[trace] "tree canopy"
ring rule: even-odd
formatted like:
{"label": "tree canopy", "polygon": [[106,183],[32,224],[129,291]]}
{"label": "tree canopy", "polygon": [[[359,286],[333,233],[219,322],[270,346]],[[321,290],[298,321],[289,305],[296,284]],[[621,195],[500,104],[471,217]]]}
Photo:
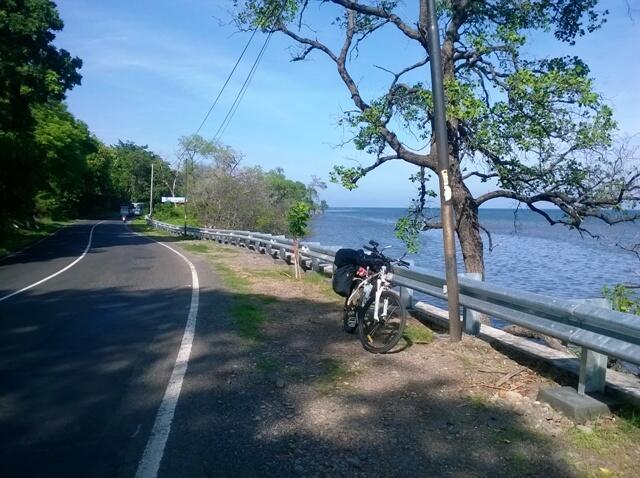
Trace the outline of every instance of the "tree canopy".
{"label": "tree canopy", "polygon": [[[0,177],[0,229],[4,228],[10,216],[26,215],[33,209],[38,189],[52,190],[56,188],[45,171],[63,159],[58,144],[48,144],[59,140],[65,133],[82,134],[80,125],[71,125],[65,117],[65,112],[56,105],[62,100],[69,89],[80,83],[81,77],[78,71],[82,61],[52,44],[56,32],[62,29],[63,25],[53,2],[41,0],[20,1],[6,0],[0,6],[0,155],[2,173]],[[54,146],[58,153],[50,152],[56,157],[44,155],[42,148],[49,145]],[[43,126],[47,120],[52,120],[51,128]],[[73,152],[67,158],[73,161]]]}
{"label": "tree canopy", "polygon": [[[447,113],[451,182],[457,231],[467,271],[484,272],[478,207],[496,198],[511,198],[543,216],[551,224],[560,223],[587,233],[585,218],[594,217],[609,223],[637,219],[637,213],[612,212],[636,205],[640,189],[638,164],[610,149],[616,126],[610,107],[594,89],[588,66],[577,56],[534,58],[526,47],[535,35],[552,34],[556,41],[570,44],[603,25],[608,12],[598,6],[597,0],[447,0],[437,2]],[[370,165],[357,167],[335,166],[332,179],[352,189],[362,177],[391,161],[405,161],[419,168],[413,179],[420,183],[417,198],[408,215],[398,225],[399,235],[415,245],[417,229],[442,227],[438,220],[425,215],[425,198],[432,194],[424,186],[431,172],[438,174],[433,129],[433,106],[428,70],[427,0],[417,0],[416,16],[410,16],[397,0],[330,0],[319,2],[320,7],[330,9],[335,20],[330,28],[322,18],[311,15],[308,0],[237,0],[236,22],[242,28],[281,32],[298,45],[292,59],[299,62],[315,52],[329,57],[356,107],[345,114],[342,123],[352,129],[354,147],[374,156]],[[365,99],[351,70],[368,38],[390,28],[397,33],[398,49],[406,41],[413,42],[421,53],[396,71],[385,67],[385,57],[373,67],[390,75],[384,95]],[[466,180],[476,177],[496,188],[475,197],[470,191]],[[342,45],[334,49],[335,37],[322,40],[316,32],[333,28],[342,31]],[[558,207],[564,215],[559,218],[546,214],[544,207]]]}

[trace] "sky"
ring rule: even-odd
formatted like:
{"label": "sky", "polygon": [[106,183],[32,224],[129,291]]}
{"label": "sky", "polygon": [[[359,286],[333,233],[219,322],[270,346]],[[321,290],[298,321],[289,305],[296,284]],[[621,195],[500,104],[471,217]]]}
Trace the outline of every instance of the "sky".
{"label": "sky", "polygon": [[[71,113],[86,123],[102,141],[111,144],[124,139],[145,145],[169,161],[175,159],[179,137],[195,133],[250,36],[231,24],[232,2],[224,0],[135,0],[58,0],[58,8],[65,25],[54,43],[83,59],[82,84],[69,92],[67,100]],[[266,170],[281,166],[289,177],[307,183],[313,174],[326,180],[333,165],[366,166],[372,159],[345,142],[351,133],[338,123],[344,111],[353,110],[353,104],[332,63],[317,51],[305,62],[290,62],[293,41],[281,35],[274,35],[244,98],[220,141],[243,153],[245,166],[259,165]],[[538,57],[578,55],[590,66],[596,87],[613,108],[622,134],[640,134],[640,63],[637,59],[640,42],[640,6],[629,15],[627,0],[606,0],[600,3],[611,11],[605,26],[569,47],[540,34],[526,48],[526,52]],[[390,161],[361,180],[358,188],[352,192],[332,183],[321,196],[333,207],[406,207],[414,195],[414,186],[407,180],[416,168],[400,161]],[[397,70],[420,59],[420,51],[392,27],[388,27],[363,44],[352,72],[366,99],[381,93],[388,84],[389,76],[373,65]],[[265,38],[258,33],[222,97],[199,134],[213,139]],[[338,11],[313,1],[308,8],[309,20],[315,25],[318,38],[334,46],[339,39],[328,25]],[[399,6],[401,15],[415,17],[414,7],[407,2]],[[474,194],[485,193],[490,185],[472,182],[469,187]],[[511,201],[502,200],[486,203],[490,207],[512,207]],[[430,75],[426,67],[415,74]],[[435,177],[430,186],[437,191]],[[635,10],[636,0],[628,0]]]}

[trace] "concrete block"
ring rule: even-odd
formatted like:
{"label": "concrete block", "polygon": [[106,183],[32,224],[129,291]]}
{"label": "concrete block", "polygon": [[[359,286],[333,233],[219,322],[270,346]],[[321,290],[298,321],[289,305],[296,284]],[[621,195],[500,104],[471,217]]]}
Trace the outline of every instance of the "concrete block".
{"label": "concrete block", "polygon": [[547,403],[556,410],[560,411],[575,422],[581,423],[601,415],[607,415],[611,413],[611,404],[606,402],[602,396],[581,395],[572,387],[565,386],[543,389],[539,390],[537,400]]}

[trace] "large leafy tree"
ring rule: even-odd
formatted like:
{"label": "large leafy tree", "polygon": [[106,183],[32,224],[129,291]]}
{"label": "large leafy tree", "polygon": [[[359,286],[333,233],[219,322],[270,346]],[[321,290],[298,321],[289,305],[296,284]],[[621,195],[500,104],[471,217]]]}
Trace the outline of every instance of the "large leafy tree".
{"label": "large leafy tree", "polygon": [[[496,198],[512,198],[545,218],[551,224],[559,223],[588,233],[584,220],[591,217],[610,223],[636,219],[638,214],[621,212],[623,207],[635,205],[640,189],[638,166],[623,155],[613,154],[609,149],[616,126],[611,110],[594,90],[588,66],[575,56],[534,58],[526,53],[532,37],[550,34],[559,42],[572,44],[577,38],[602,26],[608,12],[598,9],[597,0],[446,0],[437,2],[447,111],[450,164],[449,176],[456,219],[456,230],[467,270],[484,273],[483,246],[477,208]],[[427,1],[417,0],[416,16],[409,16],[398,0],[329,0],[318,2],[320,7],[332,9],[333,25],[317,25],[308,13],[310,0],[238,0],[237,21],[241,28],[259,28],[267,32],[282,32],[298,45],[292,60],[303,60],[316,52],[330,59],[352,99],[355,109],[347,113],[343,121],[354,130],[354,146],[374,156],[370,165],[358,167],[335,167],[332,178],[353,189],[361,178],[391,161],[406,161],[419,169],[412,179],[420,183],[419,194],[407,217],[399,223],[400,234],[409,239],[417,229],[442,227],[438,222],[425,216],[425,198],[431,194],[424,186],[430,172],[438,173],[433,128],[433,105],[429,77],[429,47],[426,34]],[[383,95],[366,99],[351,71],[367,39],[389,28],[398,33],[398,49],[406,50],[406,41],[414,43],[419,54],[400,69],[392,70],[378,64],[390,77]],[[497,187],[475,197],[467,185],[472,176]],[[317,37],[321,28],[332,33],[325,41]],[[544,208],[556,206],[562,215],[549,214]],[[341,32],[342,42],[335,48],[335,29]]]}
{"label": "large leafy tree", "polygon": [[65,50],[56,48],[52,43],[56,31],[62,30],[63,24],[53,2],[42,0],[5,0],[0,3],[0,157],[2,174],[0,174],[0,226],[5,225],[9,216],[26,213],[32,209],[35,192],[41,185],[40,176],[41,157],[33,138],[35,124],[34,107],[61,101],[69,89],[80,83],[81,77],[77,70],[81,67],[81,60],[72,56]]}
{"label": "large leafy tree", "polygon": [[34,140],[39,160],[38,173],[39,177],[36,204],[38,212],[58,216],[73,214],[84,208],[82,202],[86,195],[89,181],[93,174],[98,172],[93,167],[95,163],[89,163],[87,159],[97,153],[99,143],[91,134],[86,124],[75,119],[63,103],[52,103],[44,106],[33,106],[33,116],[35,121],[34,132]]}
{"label": "large leafy tree", "polygon": [[158,201],[168,188],[163,186],[173,174],[169,165],[160,156],[153,152],[145,145],[139,145],[130,141],[119,141],[111,149],[113,157],[111,164],[111,176],[114,188],[120,200],[126,202],[148,202],[150,197],[151,175],[151,165],[154,164],[154,201]]}

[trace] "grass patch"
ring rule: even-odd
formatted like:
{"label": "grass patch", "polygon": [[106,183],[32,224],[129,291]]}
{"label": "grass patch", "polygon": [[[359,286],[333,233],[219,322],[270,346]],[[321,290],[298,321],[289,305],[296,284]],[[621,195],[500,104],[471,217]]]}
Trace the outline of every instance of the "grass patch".
{"label": "grass patch", "polygon": [[577,427],[568,431],[568,440],[574,445],[580,448],[593,450],[604,454],[615,448],[625,448],[638,446],[640,442],[640,410],[628,407],[621,410],[617,416],[615,421],[604,419],[597,421],[592,427],[592,432],[583,431],[577,428]]}
{"label": "grass patch", "polygon": [[532,476],[532,472],[535,472],[537,467],[535,463],[528,455],[523,452],[518,450],[514,450],[510,455],[508,459],[510,463],[509,472],[513,474],[513,476],[521,476],[525,475]]}
{"label": "grass patch", "polygon": [[36,228],[25,228],[23,227],[13,228],[5,233],[0,239],[0,257],[3,257],[11,253],[22,249],[52,234],[68,223],[64,222],[54,221],[46,219],[41,219],[36,224]]}
{"label": "grass patch", "polygon": [[226,287],[236,292],[244,293],[248,293],[250,284],[248,279],[238,274],[229,267],[217,261],[214,263],[216,271]]}
{"label": "grass patch", "polygon": [[424,326],[420,325],[409,324],[405,328],[403,336],[405,340],[406,340],[412,344],[428,344],[434,341],[434,335],[432,330]]}
{"label": "grass patch", "polygon": [[236,330],[240,336],[251,341],[258,341],[262,339],[261,327],[266,319],[263,306],[270,301],[269,296],[261,297],[258,301],[248,295],[250,288],[250,283],[248,279],[240,275],[228,266],[216,261],[214,262],[216,271],[226,287],[237,293],[233,300],[230,312]]}
{"label": "grass patch", "polygon": [[236,330],[240,336],[251,341],[258,341],[262,339],[261,327],[265,320],[265,315],[260,304],[256,303],[245,296],[239,296],[235,299],[231,309],[231,313]]}
{"label": "grass patch", "polygon": [[478,409],[487,408],[490,406],[489,398],[485,395],[477,393],[473,393],[468,396],[468,400],[471,406]]}
{"label": "grass patch", "polygon": [[207,244],[199,243],[190,243],[186,244],[183,244],[182,247],[188,251],[196,253],[205,253],[209,252],[209,248]]}
{"label": "grass patch", "polygon": [[293,276],[289,272],[280,270],[272,270],[269,269],[265,270],[261,270],[252,272],[254,276],[262,278],[283,280],[293,280]]}
{"label": "grass patch", "polygon": [[147,223],[145,219],[141,218],[137,218],[131,220],[127,222],[128,226],[135,232],[145,235],[150,235],[164,237],[178,237],[159,229],[156,229],[152,226]]}
{"label": "grass patch", "polygon": [[256,362],[255,366],[257,371],[267,374],[279,371],[283,368],[283,364],[279,359],[271,357],[260,357]]}
{"label": "grass patch", "polygon": [[342,385],[348,385],[348,381],[358,374],[359,370],[353,369],[341,361],[331,358],[321,359],[319,374],[313,378],[313,382],[319,391],[326,393],[337,388]]}
{"label": "grass patch", "polygon": [[311,271],[307,271],[304,275],[304,280],[309,283],[321,285],[325,286],[329,286],[330,282],[329,282],[328,278],[317,272]]}

